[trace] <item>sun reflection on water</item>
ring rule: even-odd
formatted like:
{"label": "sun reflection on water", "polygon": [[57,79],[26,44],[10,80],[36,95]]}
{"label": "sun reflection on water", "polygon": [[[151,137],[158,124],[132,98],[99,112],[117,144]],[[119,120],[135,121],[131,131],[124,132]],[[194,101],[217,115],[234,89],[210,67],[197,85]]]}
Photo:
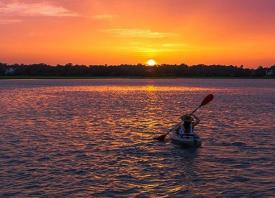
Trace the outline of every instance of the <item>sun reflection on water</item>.
{"label": "sun reflection on water", "polygon": [[[220,89],[213,88],[209,88],[184,86],[157,86],[153,85],[137,86],[115,86],[109,85],[111,86],[81,86],[64,88],[63,90],[66,91],[73,91],[92,92],[94,91],[99,92],[111,92],[109,91],[117,92],[134,91],[153,92],[171,92],[175,91],[184,92],[203,91],[213,91],[218,90]],[[57,89],[61,89],[58,87],[54,88]]]}

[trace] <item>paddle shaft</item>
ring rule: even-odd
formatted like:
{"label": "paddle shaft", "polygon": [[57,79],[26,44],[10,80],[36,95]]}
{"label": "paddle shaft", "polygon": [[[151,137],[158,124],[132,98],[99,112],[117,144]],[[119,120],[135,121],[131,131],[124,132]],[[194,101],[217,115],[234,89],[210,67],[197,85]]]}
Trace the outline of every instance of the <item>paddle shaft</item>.
{"label": "paddle shaft", "polygon": [[193,115],[196,111],[202,107],[202,105],[198,106],[190,115]]}

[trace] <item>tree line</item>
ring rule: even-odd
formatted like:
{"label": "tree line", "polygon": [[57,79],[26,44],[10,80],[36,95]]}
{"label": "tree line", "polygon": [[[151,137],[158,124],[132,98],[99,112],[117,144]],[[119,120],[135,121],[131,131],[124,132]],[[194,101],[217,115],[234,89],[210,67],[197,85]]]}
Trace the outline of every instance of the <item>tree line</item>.
{"label": "tree line", "polygon": [[51,77],[231,77],[254,78],[275,78],[275,65],[268,68],[261,66],[255,69],[245,68],[243,66],[223,65],[206,65],[202,64],[189,66],[185,64],[175,65],[167,65],[167,64],[150,67],[142,64],[132,65],[75,65],[70,63],[65,65],[55,65],[55,66],[44,64],[32,64],[28,65],[24,64],[10,64],[0,63],[0,76],[10,76]]}

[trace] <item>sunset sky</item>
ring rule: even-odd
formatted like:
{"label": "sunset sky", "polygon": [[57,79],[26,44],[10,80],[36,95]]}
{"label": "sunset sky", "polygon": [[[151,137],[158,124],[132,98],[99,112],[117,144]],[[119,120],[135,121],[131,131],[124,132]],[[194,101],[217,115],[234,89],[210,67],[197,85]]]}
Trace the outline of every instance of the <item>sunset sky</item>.
{"label": "sunset sky", "polygon": [[70,62],[77,64],[99,64],[144,63],[149,59],[154,59],[161,64],[167,63],[206,64],[232,64],[253,67],[260,65],[269,66],[275,64],[275,0],[0,0],[0,62],[17,63],[37,63],[62,64]]}

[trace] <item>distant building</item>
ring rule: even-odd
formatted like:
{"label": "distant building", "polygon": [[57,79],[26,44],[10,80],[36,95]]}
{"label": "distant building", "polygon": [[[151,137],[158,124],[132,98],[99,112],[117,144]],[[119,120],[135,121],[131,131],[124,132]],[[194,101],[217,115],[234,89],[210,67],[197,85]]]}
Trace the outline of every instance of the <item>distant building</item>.
{"label": "distant building", "polygon": [[15,68],[8,68],[7,70],[6,68],[5,75],[14,75],[16,70]]}

